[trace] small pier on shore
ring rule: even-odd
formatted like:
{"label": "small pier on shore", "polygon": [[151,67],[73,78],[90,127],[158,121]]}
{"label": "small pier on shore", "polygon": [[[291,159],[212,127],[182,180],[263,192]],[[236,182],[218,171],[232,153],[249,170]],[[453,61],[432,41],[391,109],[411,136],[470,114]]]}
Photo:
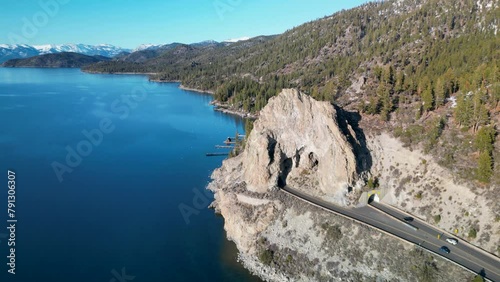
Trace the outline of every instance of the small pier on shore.
{"label": "small pier on shore", "polygon": [[220,152],[206,153],[207,158],[208,157],[223,156],[228,156],[241,142],[245,137],[245,135],[239,134],[237,131],[235,137],[227,137],[227,139],[223,141],[223,145],[215,145],[216,150],[217,149],[230,149],[230,151],[226,152]]}

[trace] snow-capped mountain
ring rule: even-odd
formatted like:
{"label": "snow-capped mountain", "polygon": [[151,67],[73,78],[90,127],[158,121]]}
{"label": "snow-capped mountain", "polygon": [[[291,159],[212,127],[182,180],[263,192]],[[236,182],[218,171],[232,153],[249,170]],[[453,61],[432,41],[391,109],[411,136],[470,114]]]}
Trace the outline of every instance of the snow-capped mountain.
{"label": "snow-capped mountain", "polygon": [[[132,52],[136,52],[140,51],[149,50],[170,49],[168,48],[175,46],[182,43],[172,43],[168,44],[166,43],[164,44],[142,44],[135,48]],[[190,44],[188,45],[195,46],[205,46],[219,44],[219,42],[212,40],[208,40],[204,41]]]}
{"label": "snow-capped mountain", "polygon": [[40,53],[38,50],[31,46],[27,45],[12,45],[0,44],[0,64],[8,60],[12,59],[21,58],[25,58],[39,55]]}
{"label": "snow-capped mountain", "polygon": [[203,41],[196,44],[204,45],[212,44],[216,44],[220,43],[214,40],[207,40]]}
{"label": "snow-capped mountain", "polygon": [[207,46],[220,44],[220,43],[214,40],[205,40],[205,41],[189,44],[192,46],[203,47]]}
{"label": "snow-capped mountain", "polygon": [[11,59],[22,58],[26,58],[39,55],[64,52],[73,52],[91,56],[98,55],[108,57],[113,57],[124,52],[130,52],[131,50],[107,44],[96,45],[76,44],[61,44],[39,45],[32,46],[23,44],[21,45],[14,45],[0,44],[0,64]]}
{"label": "snow-capped mountain", "polygon": [[78,44],[66,44],[56,45],[52,44],[50,45],[38,45],[32,46],[36,49],[39,50],[41,54],[55,53],[64,52],[71,52],[83,54],[88,55],[98,55],[108,57],[113,57],[123,52],[129,52],[132,50],[122,48],[107,44],[94,45]]}
{"label": "snow-capped mountain", "polygon": [[242,38],[237,38],[225,40],[224,42],[231,43],[235,43],[241,41],[245,41],[251,39],[250,37],[240,37]]}
{"label": "snow-capped mountain", "polygon": [[140,45],[131,52],[135,52],[145,50],[154,50],[159,48],[167,44],[142,44]]}

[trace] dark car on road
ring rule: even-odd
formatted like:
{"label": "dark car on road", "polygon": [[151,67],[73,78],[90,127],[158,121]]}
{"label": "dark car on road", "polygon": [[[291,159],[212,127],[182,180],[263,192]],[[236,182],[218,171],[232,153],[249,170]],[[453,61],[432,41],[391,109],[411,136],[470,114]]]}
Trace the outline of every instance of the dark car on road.
{"label": "dark car on road", "polygon": [[444,246],[442,246],[439,250],[444,253],[448,254],[450,253],[450,249],[448,247]]}
{"label": "dark car on road", "polygon": [[404,217],[404,220],[408,222],[412,222],[413,221],[413,217]]}

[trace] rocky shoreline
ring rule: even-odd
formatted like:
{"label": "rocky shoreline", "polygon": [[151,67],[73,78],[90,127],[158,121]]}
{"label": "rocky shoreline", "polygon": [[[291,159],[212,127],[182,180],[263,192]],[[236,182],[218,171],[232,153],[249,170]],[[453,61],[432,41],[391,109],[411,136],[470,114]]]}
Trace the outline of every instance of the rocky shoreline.
{"label": "rocky shoreline", "polygon": [[[256,119],[258,116],[254,114],[248,113],[244,111],[240,110],[231,109],[225,104],[219,102],[215,100],[213,100],[210,104],[214,106],[214,110],[217,111],[232,115],[235,115],[244,118]],[[179,88],[183,90],[206,94],[214,95],[215,93],[214,91],[210,90],[202,90],[185,86],[183,84],[179,84]]]}
{"label": "rocky shoreline", "polygon": [[[232,115],[235,115],[244,118],[256,119],[258,116],[254,114],[248,113],[244,111],[240,110],[231,109],[226,105],[215,100],[210,103],[210,104],[214,106],[214,110],[217,111]],[[198,93],[214,95],[215,93],[214,91],[210,90],[202,90],[185,86],[181,84],[180,83],[179,88],[183,90],[196,92]]]}
{"label": "rocky shoreline", "polygon": [[95,71],[83,70],[81,68],[81,71],[86,73],[93,74],[105,74],[122,75],[144,75],[148,76],[155,75],[158,73],[151,73],[133,72],[112,72],[114,73],[104,72]]}
{"label": "rocky shoreline", "polygon": [[217,111],[232,115],[235,115],[244,118],[253,119],[257,119],[258,117],[258,115],[245,112],[241,110],[235,110],[228,108],[229,107],[225,104],[220,103],[214,100],[210,104],[214,106],[214,110]]}
{"label": "rocky shoreline", "polygon": [[194,88],[192,88],[185,86],[182,83],[181,85],[180,83],[179,88],[183,90],[195,92],[199,93],[206,94],[214,95],[214,91],[208,90],[202,90]]}

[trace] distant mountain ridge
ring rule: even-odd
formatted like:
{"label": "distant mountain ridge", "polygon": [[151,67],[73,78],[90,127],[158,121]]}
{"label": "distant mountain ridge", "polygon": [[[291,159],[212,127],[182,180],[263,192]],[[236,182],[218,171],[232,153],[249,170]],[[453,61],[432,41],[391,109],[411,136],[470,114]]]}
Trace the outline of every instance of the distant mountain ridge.
{"label": "distant mountain ridge", "polygon": [[[38,45],[16,44],[0,44],[0,64],[12,59],[23,59],[41,55],[68,52],[77,53],[89,56],[101,56],[111,58],[122,58],[134,53],[146,51],[145,54],[141,53],[135,54],[130,61],[141,61],[152,58],[173,47],[184,44],[174,42],[169,44],[142,44],[134,49],[123,48],[108,44],[91,45],[85,44],[54,44]],[[247,37],[241,37],[243,38],[227,40],[222,42],[218,42],[213,40],[208,40],[196,43],[186,44],[191,46],[200,47],[213,46],[220,45],[218,46],[226,45],[250,39]],[[135,57],[141,57],[138,59]]]}
{"label": "distant mountain ridge", "polygon": [[0,44],[0,64],[12,59],[18,59],[27,58],[40,55],[67,52],[77,53],[89,56],[102,56],[111,58],[123,53],[128,53],[132,51],[131,49],[123,48],[107,44],[94,45],[80,44],[58,44],[36,45],[30,45],[22,44],[18,45]]}
{"label": "distant mountain ridge", "polygon": [[63,52],[59,53],[54,53],[41,55],[28,58],[20,59],[12,59],[3,63],[2,66],[5,67],[28,67],[51,68],[80,68],[87,65],[103,61],[107,61],[111,60],[111,58],[98,55],[90,56],[72,52]]}
{"label": "distant mountain ridge", "polygon": [[138,51],[118,56],[107,62],[100,62],[97,64],[84,67],[83,71],[114,73],[127,72],[124,70],[135,70],[132,72],[162,72],[163,66],[168,65],[189,62],[189,68],[196,67],[199,63],[196,61],[202,56],[204,61],[213,59],[211,53],[214,52],[219,56],[226,56],[235,52],[239,52],[260,43],[269,41],[277,36],[258,36],[247,40],[239,40],[236,42],[220,42],[209,40],[190,44],[174,43],[163,45],[141,45]]}
{"label": "distant mountain ridge", "polygon": [[[155,64],[161,64],[166,58],[168,61],[168,54],[173,53],[179,55],[186,53],[184,52],[193,53],[198,53],[210,50],[217,50],[225,47],[234,46],[237,50],[239,45],[253,45],[255,42],[250,39],[246,40],[243,38],[233,42],[223,41],[225,42],[220,42],[213,40],[207,40],[195,43],[187,44],[175,42],[167,44],[141,44],[131,52],[124,52],[112,58],[112,62],[120,62],[132,66],[138,66],[147,62]],[[254,39],[258,41],[264,37],[255,37]],[[110,62],[102,62],[105,64]],[[139,72],[144,70],[138,70]]]}
{"label": "distant mountain ridge", "polygon": [[132,51],[132,52],[136,52],[146,50],[152,50],[160,48],[162,46],[167,45],[165,44],[141,44]]}
{"label": "distant mountain ridge", "polygon": [[223,42],[231,43],[235,43],[241,41],[246,41],[252,38],[250,37],[245,36],[245,37],[238,38],[234,38],[226,40]]}

